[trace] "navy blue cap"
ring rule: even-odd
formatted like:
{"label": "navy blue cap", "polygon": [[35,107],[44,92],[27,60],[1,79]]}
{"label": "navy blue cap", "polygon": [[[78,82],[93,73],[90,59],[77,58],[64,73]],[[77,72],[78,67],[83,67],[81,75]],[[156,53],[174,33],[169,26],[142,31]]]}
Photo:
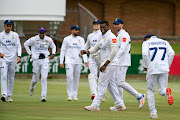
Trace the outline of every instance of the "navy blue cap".
{"label": "navy blue cap", "polygon": [[42,33],[43,34],[47,32],[47,29],[43,27],[40,27],[39,29],[39,33]]}
{"label": "navy blue cap", "polygon": [[144,38],[145,41],[147,39],[145,38],[149,38],[155,35],[151,34],[147,34]]}
{"label": "navy blue cap", "polygon": [[101,21],[99,20],[94,20],[93,23],[94,25],[94,23],[101,24]]}
{"label": "navy blue cap", "polygon": [[75,29],[79,29],[81,28],[77,25],[72,25],[71,28],[71,30]]}
{"label": "navy blue cap", "polygon": [[4,24],[11,24],[12,26],[13,22],[10,20],[6,20],[5,19]]}
{"label": "navy blue cap", "polygon": [[124,23],[122,19],[116,18],[113,23],[114,24],[123,24]]}

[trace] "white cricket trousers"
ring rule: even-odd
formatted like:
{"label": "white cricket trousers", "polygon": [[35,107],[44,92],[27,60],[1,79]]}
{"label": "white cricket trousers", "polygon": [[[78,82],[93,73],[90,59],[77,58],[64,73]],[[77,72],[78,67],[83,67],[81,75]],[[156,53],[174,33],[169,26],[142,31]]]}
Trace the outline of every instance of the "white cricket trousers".
{"label": "white cricket trousers", "polygon": [[41,96],[46,98],[47,90],[47,81],[48,71],[48,67],[49,59],[47,58],[43,59],[39,59],[33,60],[33,75],[30,87],[32,88],[30,89],[35,88],[35,84],[39,81],[40,73],[41,75],[41,85],[42,89]]}
{"label": "white cricket trousers", "polygon": [[[141,98],[142,94],[138,93],[131,85],[126,82],[125,82],[127,70],[129,68],[127,66],[123,66],[122,68],[122,66],[118,66],[117,73],[116,72],[117,85],[119,92],[120,96],[122,93],[123,95],[122,88],[126,90],[128,93],[132,95],[138,99],[139,98]],[[122,99],[122,96],[121,97]]]}
{"label": "white cricket trousers", "polygon": [[[4,60],[2,60],[1,62],[0,60],[1,68],[1,92],[2,96],[4,94],[7,96],[12,96],[14,83],[15,71],[16,66],[17,62],[16,61],[12,62],[8,62]],[[8,84],[7,86],[7,82],[8,80]]]}
{"label": "white cricket trousers", "polygon": [[155,100],[154,96],[156,83],[158,83],[158,91],[160,95],[165,96],[166,96],[166,90],[168,83],[168,73],[158,74],[148,74],[147,72],[146,76],[147,92],[147,96],[149,109],[151,114],[153,114],[157,113],[157,111],[155,107]]}
{"label": "white cricket trousers", "polygon": [[[108,65],[105,70],[104,72],[100,72],[99,79],[98,87],[98,91],[97,95],[94,99],[92,104],[90,105],[93,106],[100,106],[101,100],[105,94],[107,89],[107,86],[114,100],[116,106],[118,106],[122,104],[123,104],[123,102],[120,97],[118,93],[118,91],[113,75],[116,70],[117,70],[117,66],[115,65]],[[115,95],[112,95],[113,94]]]}
{"label": "white cricket trousers", "polygon": [[89,83],[91,94],[92,96],[92,94],[97,95],[97,80],[98,76],[99,66],[95,60],[93,59],[89,59],[89,67],[90,73],[88,77]]}
{"label": "white cricket trousers", "polygon": [[79,82],[81,70],[82,65],[80,64],[73,64],[67,63],[65,67],[66,67],[66,71],[67,83],[67,93],[69,98],[69,96],[73,97],[77,97],[79,85]]}

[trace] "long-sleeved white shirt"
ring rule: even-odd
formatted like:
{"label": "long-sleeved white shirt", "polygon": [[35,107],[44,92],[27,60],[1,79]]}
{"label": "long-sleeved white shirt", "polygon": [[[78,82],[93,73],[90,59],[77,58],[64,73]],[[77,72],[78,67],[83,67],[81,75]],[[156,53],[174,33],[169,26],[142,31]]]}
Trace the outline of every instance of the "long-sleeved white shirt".
{"label": "long-sleeved white shirt", "polygon": [[8,33],[7,33],[4,31],[3,30],[0,34],[0,53],[4,54],[5,55],[2,59],[1,57],[0,59],[3,60],[10,62],[17,61],[17,56],[20,56],[21,58],[22,50],[22,49],[19,36],[16,32],[11,31]]}
{"label": "long-sleeved white shirt", "polygon": [[166,41],[158,38],[156,36],[152,36],[149,40],[143,42],[142,47],[142,55],[144,64],[147,69],[147,73],[150,74],[158,74],[165,73],[169,72],[169,69],[172,63],[174,56],[174,51],[170,45],[169,42]]}
{"label": "long-sleeved white shirt", "polygon": [[119,31],[118,34],[117,38],[118,46],[119,50],[118,51],[117,56],[119,60],[119,66],[131,66],[131,56],[130,52],[131,44],[131,40],[129,34],[123,29]]}
{"label": "long-sleeved white shirt", "polygon": [[[64,38],[61,48],[60,59],[60,64],[63,64],[64,62],[64,56],[65,58],[65,64],[71,63],[76,64],[82,64],[82,58],[80,57],[79,56],[80,51],[84,49],[84,38],[80,37],[81,36],[76,36],[76,37],[71,34],[71,35],[68,36]],[[83,58],[84,62],[87,62],[87,55],[83,55]]]}
{"label": "long-sleeved white shirt", "polygon": [[[111,31],[112,30],[108,30],[105,34],[101,36],[101,38],[97,44],[95,46],[90,49],[89,48],[90,54],[92,54],[98,51],[99,50],[100,50],[101,60],[102,61],[101,64],[102,65],[108,60],[112,61],[110,63],[110,65],[118,65],[118,60],[116,56],[117,50],[116,52],[116,48],[118,48],[118,46],[117,42],[116,37]],[[112,48],[113,49],[115,50],[113,54],[112,52]]]}
{"label": "long-sleeved white shirt", "polygon": [[[32,55],[32,59],[39,59],[40,52],[41,53],[45,55],[45,57],[48,57],[49,53],[50,54],[48,49],[50,48],[48,47],[52,48],[52,54],[55,54],[56,52],[56,46],[53,41],[52,38],[51,38],[47,36],[44,37],[44,39],[40,39],[39,35],[35,35],[37,36],[32,37],[25,42],[24,45],[24,46],[26,50],[29,55]],[[30,51],[30,47],[31,45],[31,49]]]}

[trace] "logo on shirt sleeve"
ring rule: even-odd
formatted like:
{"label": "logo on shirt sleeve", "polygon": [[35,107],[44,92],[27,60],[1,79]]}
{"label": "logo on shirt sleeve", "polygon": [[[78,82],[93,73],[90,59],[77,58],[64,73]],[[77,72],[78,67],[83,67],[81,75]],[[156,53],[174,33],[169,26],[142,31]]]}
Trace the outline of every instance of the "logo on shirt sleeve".
{"label": "logo on shirt sleeve", "polygon": [[126,42],[127,38],[123,38],[123,42]]}
{"label": "logo on shirt sleeve", "polygon": [[112,39],[113,44],[114,43],[117,43],[117,40],[116,39]]}

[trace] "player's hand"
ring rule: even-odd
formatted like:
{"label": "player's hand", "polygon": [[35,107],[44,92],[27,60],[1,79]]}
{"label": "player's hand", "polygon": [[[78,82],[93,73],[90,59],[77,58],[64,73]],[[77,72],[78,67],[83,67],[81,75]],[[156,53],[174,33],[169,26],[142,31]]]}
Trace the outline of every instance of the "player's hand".
{"label": "player's hand", "polygon": [[147,68],[144,68],[144,71],[147,71]]}
{"label": "player's hand", "polygon": [[4,56],[4,54],[0,53],[0,58],[3,58]]}
{"label": "player's hand", "polygon": [[21,62],[21,58],[19,56],[17,59],[17,63],[20,63]]}
{"label": "player's hand", "polygon": [[64,64],[60,64],[60,68],[64,68]]}
{"label": "player's hand", "polygon": [[88,62],[85,62],[85,67],[88,67],[89,66]]}
{"label": "player's hand", "polygon": [[55,55],[53,53],[50,57],[50,59],[53,59]]}
{"label": "player's hand", "polygon": [[86,54],[86,50],[82,50],[80,51],[81,55]]}
{"label": "player's hand", "polygon": [[103,64],[100,68],[100,71],[103,72],[106,68],[105,64],[104,66]]}

